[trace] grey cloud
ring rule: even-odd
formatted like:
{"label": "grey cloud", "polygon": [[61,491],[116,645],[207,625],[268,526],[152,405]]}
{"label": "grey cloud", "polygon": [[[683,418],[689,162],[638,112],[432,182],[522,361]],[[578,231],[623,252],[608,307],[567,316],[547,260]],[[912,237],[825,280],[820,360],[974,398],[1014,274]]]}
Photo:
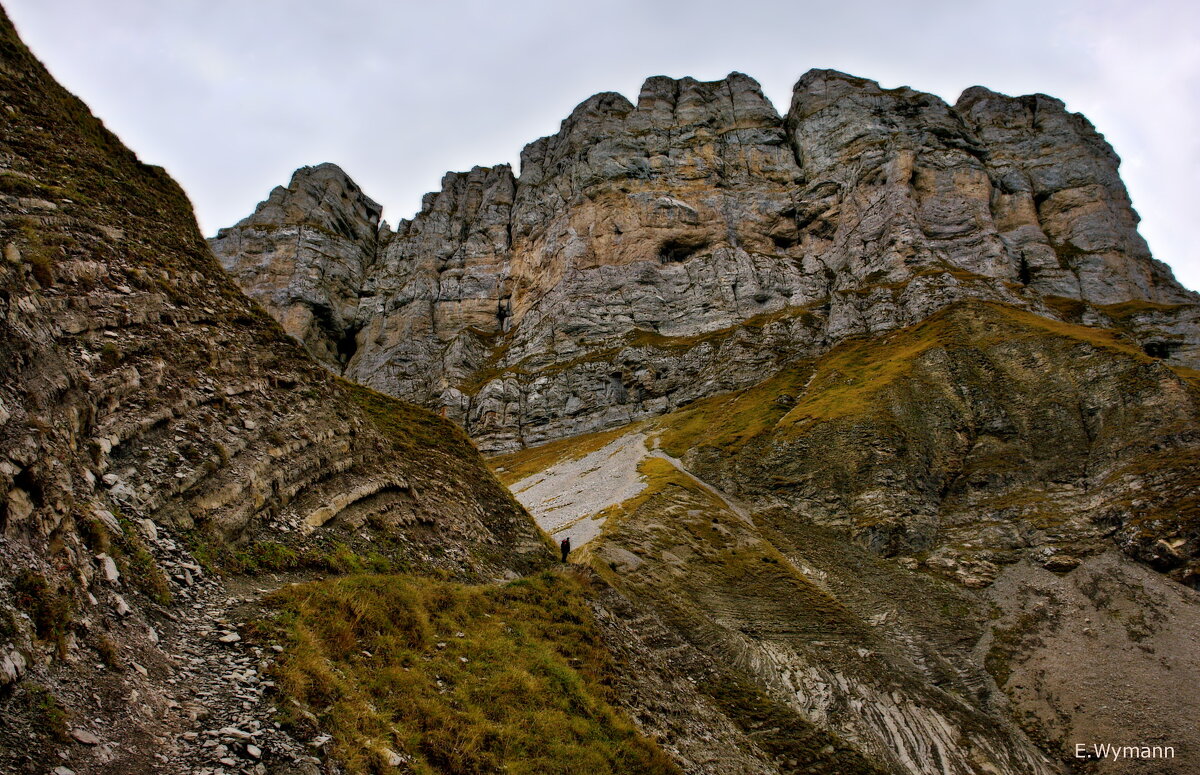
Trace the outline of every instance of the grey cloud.
{"label": "grey cloud", "polygon": [[572,107],[597,91],[619,91],[634,98],[643,78],[656,74],[716,79],[735,69],[753,75],[780,109],[786,109],[792,83],[811,67],[832,67],[878,80],[886,86],[910,85],[953,101],[964,88],[978,83],[1006,93],[1049,92],[1090,117],[1126,161],[1125,175],[1151,247],[1190,287],[1200,287],[1200,249],[1191,238],[1190,188],[1200,169],[1200,149],[1193,131],[1200,108],[1200,60],[1190,36],[1200,25],[1200,10],[1186,3],[1137,4],[1104,0],[897,3],[729,2],[456,2],[443,3],[292,0],[106,0],[10,0],[4,5],[35,52],[145,160],[166,166],[189,191],[205,233],[238,220],[299,165],[337,161],[396,219],[410,215],[447,170],[516,161],[522,145],[554,130]]}

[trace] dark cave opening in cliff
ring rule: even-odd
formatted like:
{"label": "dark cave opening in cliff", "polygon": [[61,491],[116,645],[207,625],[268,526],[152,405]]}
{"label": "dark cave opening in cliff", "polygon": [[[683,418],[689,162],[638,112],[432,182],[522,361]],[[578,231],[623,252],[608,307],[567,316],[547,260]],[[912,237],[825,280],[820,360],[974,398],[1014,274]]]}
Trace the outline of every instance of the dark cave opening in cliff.
{"label": "dark cave opening in cliff", "polygon": [[659,257],[662,264],[681,263],[691,258],[697,253],[708,245],[707,240],[701,237],[676,237],[664,241],[659,248]]}
{"label": "dark cave opening in cliff", "polygon": [[338,358],[341,363],[348,363],[354,356],[358,348],[357,335],[361,327],[359,326],[353,326],[342,331],[335,341]]}
{"label": "dark cave opening in cliff", "polygon": [[346,364],[352,359],[358,349],[357,334],[362,328],[361,324],[344,326],[335,318],[334,313],[329,307],[321,305],[313,305],[311,309],[316,326],[324,336],[336,356],[339,363]]}
{"label": "dark cave opening in cliff", "polygon": [[1171,342],[1153,341],[1144,343],[1142,348],[1145,353],[1152,358],[1163,359],[1167,359],[1171,358],[1174,352],[1179,348],[1179,344]]}

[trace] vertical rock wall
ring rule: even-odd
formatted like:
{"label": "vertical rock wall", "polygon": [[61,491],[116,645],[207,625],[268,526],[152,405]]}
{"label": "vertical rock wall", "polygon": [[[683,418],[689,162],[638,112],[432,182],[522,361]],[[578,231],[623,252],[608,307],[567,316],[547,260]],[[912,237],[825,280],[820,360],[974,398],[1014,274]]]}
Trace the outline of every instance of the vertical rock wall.
{"label": "vertical rock wall", "polygon": [[[1086,120],[1045,95],[1011,98],[974,86],[955,105],[909,88],[883,89],[875,82],[828,70],[812,70],[798,81],[787,117],[779,115],[752,79],[739,73],[712,83],[656,77],[646,81],[635,105],[617,93],[596,94],[575,109],[556,133],[524,148],[519,178],[506,166],[449,174],[412,220],[373,236],[376,209],[339,175],[340,196],[315,197],[308,182],[278,190],[249,220],[222,232],[212,245],[246,290],[263,302],[330,367],[353,379],[436,408],[463,424],[485,449],[507,449],[661,414],[698,397],[755,383],[790,361],[818,355],[846,337],[875,334],[911,324],[964,297],[985,298],[1095,325],[1121,326],[1153,354],[1187,365],[1200,364],[1200,307],[1145,247],[1112,150]],[[311,222],[361,224],[340,234],[309,227],[309,250],[292,249],[298,212]],[[761,334],[769,349],[737,341],[738,328]],[[296,178],[334,173],[325,164]]]}

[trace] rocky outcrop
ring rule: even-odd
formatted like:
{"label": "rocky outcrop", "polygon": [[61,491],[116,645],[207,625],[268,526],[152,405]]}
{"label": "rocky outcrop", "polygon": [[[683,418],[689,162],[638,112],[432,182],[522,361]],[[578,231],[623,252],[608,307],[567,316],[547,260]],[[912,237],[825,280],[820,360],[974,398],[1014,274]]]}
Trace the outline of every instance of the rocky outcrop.
{"label": "rocky outcrop", "polygon": [[330,163],[298,169],[287,188],[277,187],[254,213],[230,229],[222,229],[212,243],[213,251],[222,258],[223,266],[250,295],[265,306],[290,335],[302,342],[318,361],[339,372],[356,351],[356,321],[359,298],[378,249],[380,206],[366,197],[341,169]]}
{"label": "rocky outcrop", "polygon": [[[1117,169],[1119,159],[1086,120],[1045,95],[1011,98],[975,86],[954,105],[908,88],[883,90],[876,82],[819,69],[799,79],[788,114],[781,118],[751,78],[738,73],[712,83],[656,77],[646,81],[635,105],[617,93],[598,94],[576,107],[557,133],[526,146],[516,179],[506,166],[446,176],[442,191],[427,196],[421,212],[378,240],[375,258],[359,286],[354,355],[338,370],[349,378],[439,409],[462,424],[484,449],[508,449],[657,415],[702,396],[748,385],[798,358],[816,356],[843,339],[907,326],[964,297],[1011,303],[1050,317],[1121,327],[1153,355],[1181,364],[1200,365],[1200,306],[1147,251]],[[238,251],[240,225],[222,232],[212,245],[253,295],[296,273],[286,261],[254,272]],[[733,332],[746,325],[764,331],[770,348],[738,346]]]}
{"label": "rocky outcrop", "polygon": [[[312,750],[270,724],[262,646],[242,648],[230,610],[240,599],[217,570],[335,570],[365,563],[490,582],[547,566],[551,557],[532,522],[488,471],[462,430],[428,412],[337,378],[311,361],[279,325],[241,293],[204,244],[186,196],[162,169],[143,165],[33,58],[0,11],[0,98],[7,115],[0,129],[0,630],[0,685],[6,718],[0,733],[0,771],[143,772],[214,770],[232,754],[250,767],[316,772]],[[358,283],[374,252],[376,209],[332,168],[306,170],[232,237],[289,264],[273,302],[301,337],[312,338],[319,309],[328,310],[331,327],[353,319]],[[285,582],[263,575],[252,581],[249,597]],[[253,235],[290,233],[291,251]],[[255,727],[224,729],[253,714]]]}
{"label": "rocky outcrop", "polygon": [[[1011,98],[974,87],[953,106],[934,96],[826,70],[801,77],[786,117],[778,115],[752,80],[738,73],[716,83],[651,78],[635,103],[611,93],[581,103],[557,132],[526,147],[517,178],[505,167],[448,176],[413,219],[386,236],[359,294],[359,345],[342,374],[443,409],[489,450],[525,448],[492,460],[517,497],[604,582],[590,602],[604,638],[630,669],[620,680],[622,703],[691,772],[1061,773],[1074,767],[1078,736],[1126,734],[1189,748],[1195,733],[1171,713],[1173,687],[1146,681],[1154,657],[1190,686],[1200,670],[1185,641],[1195,626],[1200,547],[1195,504],[1200,413],[1194,367],[1200,362],[1200,305],[1147,250],[1109,147],[1085,119],[1045,96]],[[1113,710],[1101,680],[1119,685],[1144,714]],[[1086,656],[1078,683],[1065,651]],[[1163,769],[1195,769],[1191,753]]]}
{"label": "rocky outcrop", "polygon": [[516,181],[507,165],[445,175],[441,192],[425,196],[421,212],[410,221],[400,221],[394,234],[389,234],[375,266],[364,285],[356,324],[361,330],[359,351],[346,367],[346,376],[393,394],[416,397],[435,407],[443,393],[473,377],[483,366],[512,309],[507,280],[507,258],[510,252],[510,221]]}
{"label": "rocky outcrop", "polygon": [[[413,221],[377,229],[378,211],[332,166],[306,170],[222,240],[289,267],[253,291],[331,368],[438,402],[495,445],[513,445],[655,414],[653,422],[525,450],[494,462],[550,528],[581,539],[574,559],[592,565],[490,585],[551,564],[543,539],[454,424],[322,370],[222,272],[196,231],[185,196],[161,170],[144,166],[41,69],[0,14],[0,245],[0,770],[54,773],[500,771],[510,762],[551,771],[594,762],[615,772],[1019,774],[1071,771],[1078,737],[1126,734],[1180,751],[1160,772],[1197,770],[1193,702],[1177,695],[1196,684],[1200,384],[1187,368],[1196,304],[1140,248],[1106,149],[1078,119],[1036,120],[1016,132],[1078,133],[1069,174],[1022,153],[978,152],[991,112],[962,113],[909,90],[890,92],[837,73],[811,73],[785,121],[743,75],[715,84],[651,79],[636,107],[612,94],[588,100],[556,136],[530,146],[519,180],[503,167],[450,176]],[[615,705],[660,742],[641,739]]]}
{"label": "rocky outcrop", "polygon": [[1013,99],[976,86],[964,92],[954,109],[986,149],[985,166],[992,188],[992,216],[1005,244],[1018,256],[1018,278],[1046,293],[1102,304],[1120,303],[1136,299],[1160,303],[1195,303],[1193,295],[1181,293],[1166,266],[1154,260],[1136,228],[1139,219],[1118,174],[1119,158],[1083,115],[1067,113],[1061,101],[1041,94]]}

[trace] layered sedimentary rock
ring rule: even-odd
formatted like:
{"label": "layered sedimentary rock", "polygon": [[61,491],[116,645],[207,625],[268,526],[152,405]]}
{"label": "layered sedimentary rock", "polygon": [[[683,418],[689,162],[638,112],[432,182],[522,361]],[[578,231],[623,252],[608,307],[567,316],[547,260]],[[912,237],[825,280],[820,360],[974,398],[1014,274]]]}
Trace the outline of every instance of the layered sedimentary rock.
{"label": "layered sedimentary rock", "polygon": [[[486,594],[521,596],[567,579],[579,592],[538,609],[552,637],[427,573],[486,584],[545,567],[550,557],[529,521],[450,422],[332,376],[306,358],[220,271],[195,229],[185,197],[161,170],[143,166],[32,59],[0,16],[0,769],[117,772],[497,771],[504,735],[475,735],[507,704],[574,705],[531,753],[566,769],[559,746],[626,711],[676,762],[658,760],[654,772],[1023,775],[1072,771],[1086,740],[1175,747],[1154,772],[1195,772],[1200,381],[1182,364],[1194,359],[1195,299],[1145,254],[1109,150],[1085,122],[1046,97],[1012,99],[972,89],[956,108],[911,91],[819,71],[804,77],[785,120],[743,75],[714,84],[651,79],[635,107],[616,94],[589,99],[558,133],[528,147],[519,178],[503,167],[447,176],[442,191],[393,232],[379,223],[378,209],[336,167],[311,167],[216,242],[228,268],[330,369],[445,407],[493,447],[647,420],[494,459],[496,468],[555,534],[579,538],[573,559],[591,566],[497,587]],[[294,606],[282,620],[254,601],[284,583],[364,568],[416,571],[402,580],[370,575],[289,589]],[[315,599],[345,604],[292,643],[280,627]],[[566,653],[587,656],[588,671],[617,653],[620,668],[590,675],[605,691],[586,695]],[[442,663],[421,694],[405,692],[421,666]],[[612,772],[631,768],[627,733],[612,749]],[[520,644],[520,652],[494,651],[488,633]],[[1106,763],[1113,773],[1145,771],[1144,762]],[[511,672],[514,653],[533,660],[532,672]]]}
{"label": "layered sedimentary rock", "polygon": [[[578,545],[577,561],[588,562],[624,596],[631,623],[601,617],[617,648],[660,673],[697,676],[692,712],[671,702],[682,694],[636,676],[627,683],[631,705],[671,704],[672,714],[652,721],[666,738],[685,737],[690,717],[713,705],[777,759],[813,759],[812,726],[831,733],[888,773],[1073,772],[1076,744],[1117,738],[1175,750],[1172,760],[1107,762],[1108,772],[1188,773],[1197,768],[1200,740],[1188,715],[1200,671],[1194,640],[1200,631],[1200,382],[1192,370],[1169,367],[1114,331],[1062,323],[1006,305],[967,299],[903,329],[837,346],[820,358],[797,362],[753,387],[695,401],[686,407],[628,427],[565,439],[494,458],[496,469],[545,529]],[[825,752],[834,771],[856,771],[834,746]],[[692,758],[688,772],[721,772]]]}
{"label": "layered sedimentary rock", "polygon": [[381,207],[367,198],[341,170],[330,163],[298,170],[287,188],[277,187],[254,213],[229,230],[223,230],[213,242],[214,251],[225,259],[224,268],[241,283],[254,285],[258,297],[273,313],[288,333],[305,344],[311,354],[334,371],[342,369],[355,350],[354,328],[360,293],[376,254]]}
{"label": "layered sedimentary rock", "polygon": [[[747,385],[797,358],[817,355],[847,337],[875,334],[910,324],[965,296],[1007,302],[1043,315],[1122,328],[1152,354],[1180,364],[1200,364],[1198,300],[1149,255],[1117,171],[1118,157],[1086,120],[1045,95],[1011,98],[975,86],[953,107],[935,96],[820,69],[799,79],[788,114],[781,118],[750,77],[735,73],[718,83],[651,77],[634,105],[619,94],[598,94],[575,108],[558,133],[525,147],[518,178],[505,166],[447,175],[441,191],[427,196],[420,213],[377,238],[375,260],[362,274],[356,315],[312,350],[353,352],[339,371],[354,380],[435,407],[462,423],[485,449],[508,449],[663,413],[701,396]],[[245,233],[263,240],[258,257],[273,255],[263,228],[243,224],[222,232],[212,245],[246,290],[286,322],[296,314],[277,290],[293,265],[246,258],[238,249]],[[745,347],[738,333],[749,326],[770,345]],[[251,220],[272,218],[274,196]]]}
{"label": "layered sedimentary rock", "polygon": [[[556,134],[525,147],[518,177],[505,167],[449,175],[412,220],[383,233],[359,294],[356,347],[342,374],[444,410],[488,450],[521,449],[492,460],[499,474],[555,538],[570,537],[605,585],[591,602],[608,644],[631,666],[620,684],[623,705],[691,772],[1059,773],[1076,767],[1075,743],[1124,736],[1192,752],[1200,742],[1185,715],[1172,712],[1177,686],[1197,686],[1200,664],[1188,643],[1198,629],[1200,422],[1200,300],[1148,254],[1111,148],[1087,121],[1045,95],[1013,98],[972,87],[952,106],[937,97],[825,70],[801,77],[786,116],[779,116],[752,80],[738,73],[716,83],[651,78],[634,104],[618,94],[600,94],[579,105]],[[1155,771],[1188,773],[1197,763],[1190,752]],[[1140,711],[1128,713],[1109,700],[1107,680]],[[268,300],[252,277],[241,277],[247,292]],[[1173,684],[1154,682],[1155,665],[1171,672]]]}
{"label": "layered sedimentary rock", "polygon": [[[496,580],[548,565],[550,554],[528,517],[491,475],[462,430],[426,411],[343,381],[319,366],[223,272],[199,233],[187,197],[162,169],[144,165],[34,60],[0,11],[0,99],[6,113],[0,132],[0,611],[0,692],[5,706],[0,741],[0,770],[7,772],[179,772],[209,766],[235,749],[251,768],[258,758],[293,772],[317,772],[310,750],[270,724],[260,649],[239,655],[233,616],[241,597],[213,575],[218,569],[305,564],[372,555],[385,565],[442,571],[465,579]],[[326,281],[305,285],[289,275],[284,291],[339,320],[374,249],[371,204],[351,196],[328,170],[314,170],[296,197],[277,196],[259,215],[292,219],[290,266],[320,272]],[[220,749],[202,747],[202,723],[237,726],[254,706],[255,724],[223,735]],[[305,234],[332,236],[317,259]],[[311,319],[297,313],[293,333],[313,332]],[[284,583],[261,575],[252,584],[261,588]],[[238,234],[245,249],[254,244],[248,226]]]}

